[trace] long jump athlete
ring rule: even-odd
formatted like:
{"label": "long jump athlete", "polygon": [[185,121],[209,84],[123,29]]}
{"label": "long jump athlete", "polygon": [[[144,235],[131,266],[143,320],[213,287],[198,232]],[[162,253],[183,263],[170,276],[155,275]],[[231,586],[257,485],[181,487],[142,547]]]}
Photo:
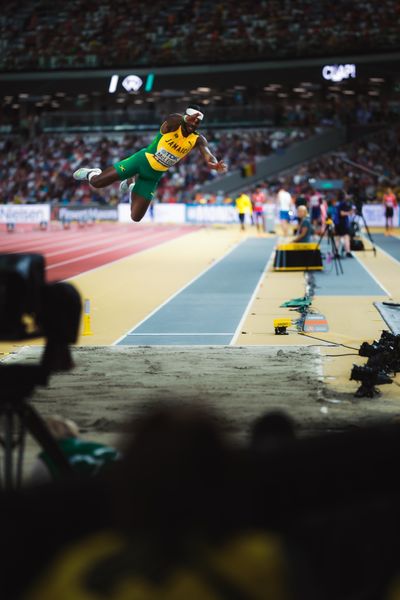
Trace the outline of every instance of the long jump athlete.
{"label": "long jump athlete", "polygon": [[[138,222],[143,218],[153,198],[155,190],[163,174],[189,153],[193,148],[197,147],[201,153],[210,169],[214,169],[222,173],[227,172],[227,166],[223,161],[219,161],[212,153],[204,136],[198,133],[197,128],[205,116],[197,105],[190,105],[186,110],[185,115],[179,114],[171,114],[162,125],[159,132],[148,146],[102,171],[98,168],[80,168],[72,174],[74,179],[89,181],[94,188],[103,188],[121,180],[120,187],[121,192],[129,191],[131,203],[131,220]],[[134,183],[129,181],[135,178]]]}

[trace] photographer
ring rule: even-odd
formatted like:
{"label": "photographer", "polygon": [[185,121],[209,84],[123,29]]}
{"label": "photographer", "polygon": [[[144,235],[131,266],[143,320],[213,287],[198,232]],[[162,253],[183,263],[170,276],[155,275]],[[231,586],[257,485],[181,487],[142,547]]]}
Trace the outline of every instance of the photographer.
{"label": "photographer", "polygon": [[347,198],[345,192],[340,191],[338,197],[338,202],[334,216],[335,230],[335,234],[338,239],[336,244],[339,248],[340,242],[343,244],[345,256],[349,258],[353,257],[350,250],[350,217],[353,213],[353,209],[352,205]]}
{"label": "photographer", "polygon": [[295,243],[307,243],[311,242],[312,234],[312,228],[310,220],[308,214],[307,207],[303,205],[299,205],[297,209],[297,216],[299,223],[296,237],[292,240],[294,244]]}

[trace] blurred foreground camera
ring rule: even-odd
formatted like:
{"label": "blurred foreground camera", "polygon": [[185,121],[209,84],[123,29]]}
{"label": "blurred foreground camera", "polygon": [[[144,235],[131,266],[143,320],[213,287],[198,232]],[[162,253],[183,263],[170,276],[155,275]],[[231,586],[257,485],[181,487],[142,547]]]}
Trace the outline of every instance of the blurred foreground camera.
{"label": "blurred foreground camera", "polygon": [[45,279],[45,264],[43,256],[36,254],[0,254],[0,341],[24,340],[39,337],[45,337],[47,341],[42,363],[50,370],[65,370],[72,367],[72,361],[68,345],[76,342],[78,334],[81,310],[81,298],[73,286],[67,283],[56,283],[46,284]]}
{"label": "blurred foreground camera", "polygon": [[0,341],[9,341],[31,339],[35,337],[46,337],[45,349],[39,364],[12,364],[0,363],[0,421],[1,427],[0,444],[3,448],[3,467],[0,471],[0,487],[11,488],[21,486],[25,434],[28,430],[44,451],[48,453],[61,475],[70,475],[73,469],[35,408],[25,401],[33,392],[37,385],[46,385],[51,372],[71,369],[73,364],[69,345],[77,341],[81,311],[81,299],[75,288],[67,283],[45,283],[45,260],[40,254],[0,254]]}

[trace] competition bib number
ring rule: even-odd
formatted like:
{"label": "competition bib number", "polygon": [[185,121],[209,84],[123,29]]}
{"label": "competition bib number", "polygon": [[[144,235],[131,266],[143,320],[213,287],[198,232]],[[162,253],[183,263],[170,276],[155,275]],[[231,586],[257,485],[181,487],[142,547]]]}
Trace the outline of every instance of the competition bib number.
{"label": "competition bib number", "polygon": [[161,149],[160,149],[154,154],[154,158],[161,164],[166,167],[171,167],[175,165],[180,159],[180,157],[178,157],[172,154],[165,149],[163,148]]}

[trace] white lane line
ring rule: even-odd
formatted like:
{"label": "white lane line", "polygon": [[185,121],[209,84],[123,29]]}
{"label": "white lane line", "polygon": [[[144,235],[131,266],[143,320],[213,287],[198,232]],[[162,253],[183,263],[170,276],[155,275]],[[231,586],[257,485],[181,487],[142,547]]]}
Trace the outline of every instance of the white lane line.
{"label": "white lane line", "polygon": [[143,319],[138,323],[135,326],[130,332],[124,334],[114,342],[110,345],[117,345],[121,341],[129,334],[130,334],[141,326],[145,322],[149,319],[171,301],[177,296],[201,277],[220,262],[228,256],[238,247],[246,240],[243,240],[236,244],[227,252],[217,260],[210,265],[181,288],[169,297],[152,311]]}
{"label": "white lane line", "polygon": [[[85,237],[83,233],[79,235],[75,234],[68,238],[63,236],[57,240],[54,238],[51,240],[43,240],[43,238],[39,238],[33,241],[19,243],[19,240],[11,244],[0,247],[0,251],[4,252],[8,251],[13,252],[39,252],[44,253],[54,249],[55,250],[67,247],[74,244],[79,241],[81,241]],[[92,235],[85,238],[89,240],[97,239],[101,240],[106,239],[106,234],[101,235],[97,234],[95,239]]]}
{"label": "white lane line", "polygon": [[234,345],[241,332],[241,329],[246,318],[247,318],[248,312],[259,290],[262,281],[272,262],[274,256],[274,252],[276,244],[272,248],[271,254],[267,262],[259,279],[248,303],[244,311],[241,319],[231,340],[229,345]]}
{"label": "white lane line", "polygon": [[[47,266],[46,270],[50,270],[62,266],[87,259],[96,256],[103,254],[111,253],[118,250],[128,247],[132,247],[132,249],[138,244],[131,240],[130,241],[112,246],[107,248],[86,254],[67,260]],[[139,242],[141,244],[145,240],[149,240],[153,241],[158,238],[165,236],[166,231],[161,233],[148,236]]]}
{"label": "white lane line", "polygon": [[[77,280],[76,279],[98,270],[103,269],[111,265],[119,262],[129,258],[129,254],[128,256],[123,256],[113,260],[109,261],[105,264],[99,265],[76,275],[74,275],[63,281],[71,279]],[[135,256],[143,253],[158,249],[165,245],[178,239],[181,236],[177,237],[169,238],[153,247],[145,248],[134,253]],[[190,233],[196,233],[196,231],[189,231],[185,233],[187,235]],[[167,231],[176,231],[174,229]],[[183,230],[179,227],[179,231]]]}
{"label": "white lane line", "polygon": [[[387,290],[384,286],[375,276],[357,256],[353,253],[353,257],[356,258],[357,262],[361,265],[368,274],[377,284],[385,293],[387,296],[392,297],[392,295],[389,290]],[[373,296],[377,294],[369,294]]]}
{"label": "white lane line", "polygon": [[[45,249],[54,247],[57,249],[69,245],[77,240],[82,240],[84,237],[88,241],[108,239],[117,235],[118,236],[132,235],[132,230],[125,227],[122,229],[112,229],[114,228],[103,229],[75,231],[56,231],[48,234],[43,232],[36,237],[30,235],[28,239],[20,239],[7,240],[3,245],[0,241],[0,250],[15,249],[18,247],[18,252],[26,248],[27,250],[31,247],[36,247],[41,251]],[[157,227],[152,226],[145,230],[147,233],[158,230]],[[135,236],[140,231],[135,228]]]}
{"label": "white lane line", "polygon": [[384,254],[398,266],[400,263],[400,261],[394,257],[381,247],[382,246],[376,245],[377,249]]}
{"label": "white lane line", "polygon": [[176,333],[172,332],[170,333],[128,333],[127,336],[222,336],[233,335],[233,332],[219,333],[212,333],[208,332],[200,333]]}
{"label": "white lane line", "polygon": [[[70,250],[61,249],[53,252],[46,252],[46,258],[50,258],[68,252],[73,252],[88,248],[95,246],[104,241],[104,238],[97,238],[85,241],[85,242],[78,245],[73,246]],[[133,242],[139,241],[148,238],[148,232],[141,232],[132,236],[132,233],[127,232],[122,235],[120,234],[117,238],[118,242],[122,242],[122,240],[129,240]],[[109,249],[111,250],[116,246],[108,245]],[[105,239],[110,241],[110,234]]]}
{"label": "white lane line", "polygon": [[[22,251],[27,251],[31,248],[36,249],[41,252],[47,249],[52,249],[59,250],[60,254],[65,251],[60,249],[69,246],[77,241],[81,241],[85,240],[86,245],[94,245],[98,241],[107,240],[117,233],[119,238],[123,237],[132,236],[132,231],[125,230],[122,232],[115,229],[113,233],[110,229],[109,231],[87,232],[77,232],[72,234],[66,233],[61,239],[54,237],[50,240],[44,240],[41,238],[20,244],[18,244],[18,252]],[[9,247],[11,251],[16,249],[16,244],[10,245],[9,242],[5,248]],[[53,254],[46,252],[46,256],[52,256]],[[142,236],[142,232],[136,235]],[[46,243],[40,243],[42,239]],[[153,226],[152,231],[156,230]],[[80,246],[75,247],[79,248]]]}

